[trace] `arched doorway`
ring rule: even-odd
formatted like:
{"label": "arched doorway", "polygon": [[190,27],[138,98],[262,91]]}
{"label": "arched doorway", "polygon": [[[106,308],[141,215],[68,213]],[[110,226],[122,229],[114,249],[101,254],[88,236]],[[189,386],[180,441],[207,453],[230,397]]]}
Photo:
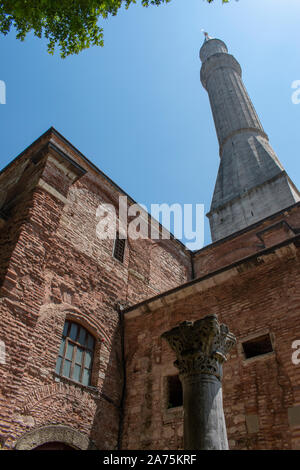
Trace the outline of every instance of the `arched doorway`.
{"label": "arched doorway", "polygon": [[17,441],[15,448],[17,450],[95,450],[97,449],[94,443],[89,439],[88,435],[66,425],[49,425],[34,429],[23,435]]}
{"label": "arched doorway", "polygon": [[48,442],[43,444],[42,444],[32,449],[32,450],[36,451],[45,450],[69,450],[78,450],[80,449],[71,446],[62,442]]}

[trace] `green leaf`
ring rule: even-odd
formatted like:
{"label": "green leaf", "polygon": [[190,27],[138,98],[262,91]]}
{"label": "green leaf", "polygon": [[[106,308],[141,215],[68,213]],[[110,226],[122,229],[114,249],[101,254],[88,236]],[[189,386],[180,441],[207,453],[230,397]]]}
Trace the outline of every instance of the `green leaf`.
{"label": "green leaf", "polygon": [[[54,54],[55,48],[59,48],[61,57],[65,58],[70,55],[79,53],[83,50],[93,46],[98,46],[103,47],[104,43],[103,38],[103,29],[98,26],[99,18],[106,19],[109,15],[116,16],[119,10],[123,5],[127,9],[132,4],[137,3],[137,0],[5,0],[0,2],[0,34],[6,35],[10,30],[12,26],[16,29],[16,38],[23,41],[29,32],[33,32],[36,37],[40,38],[44,37],[48,40],[47,49],[49,54]],[[142,6],[147,7],[151,5],[159,6],[164,3],[168,3],[172,0],[141,0]],[[229,0],[222,0],[223,3],[228,3]],[[214,0],[206,0],[210,3]]]}

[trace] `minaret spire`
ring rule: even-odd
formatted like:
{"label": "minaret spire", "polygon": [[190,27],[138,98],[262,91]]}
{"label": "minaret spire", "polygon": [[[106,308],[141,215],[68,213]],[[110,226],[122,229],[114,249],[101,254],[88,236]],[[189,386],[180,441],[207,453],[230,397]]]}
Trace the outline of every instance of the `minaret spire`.
{"label": "minaret spire", "polygon": [[299,201],[300,194],[288,176],[271,146],[241,78],[241,67],[234,57],[230,55],[224,42],[218,39],[211,38],[206,34],[206,39],[200,50],[200,57],[202,64],[200,77],[204,87],[208,92],[219,143],[221,160],[210,210],[208,214],[213,242],[219,240],[248,226]]}

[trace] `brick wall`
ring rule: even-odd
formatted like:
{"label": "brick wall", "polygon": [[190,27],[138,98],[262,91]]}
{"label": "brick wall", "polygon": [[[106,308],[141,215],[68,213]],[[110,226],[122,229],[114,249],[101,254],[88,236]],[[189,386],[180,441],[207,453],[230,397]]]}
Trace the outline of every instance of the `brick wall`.
{"label": "brick wall", "polygon": [[[196,282],[188,287],[177,290],[145,305],[138,306],[125,314],[126,365],[127,377],[123,447],[130,449],[183,449],[183,407],[167,409],[166,376],[178,373],[173,364],[175,356],[168,344],[160,339],[161,334],[185,320],[195,320],[210,314],[217,314],[220,322],[224,322],[237,337],[237,347],[233,349],[225,366],[223,385],[224,405],[230,449],[273,449],[300,448],[299,432],[300,419],[291,420],[291,414],[296,414],[300,404],[300,366],[292,363],[292,342],[300,338],[300,326],[299,311],[300,305],[299,246],[291,244],[239,264],[220,275]],[[245,360],[241,345],[247,338],[270,333],[273,342],[274,352]]]}
{"label": "brick wall", "polygon": [[[0,319],[1,323],[0,340],[5,344],[5,361],[1,361],[0,410],[1,443],[12,449],[20,438],[30,431],[53,425],[65,425],[84,434],[100,449],[113,449],[117,446],[123,373],[119,317],[116,304],[131,304],[173,287],[189,279],[191,275],[190,255],[178,241],[170,240],[160,242],[129,240],[126,244],[124,263],[112,258],[114,240],[100,240],[96,235],[97,218],[96,213],[99,203],[107,202],[117,207],[119,194],[124,194],[59,135],[51,131],[46,134],[7,168],[0,178],[2,189],[1,208],[7,209],[7,219],[1,221],[0,248]],[[56,375],[54,371],[65,319],[80,323],[95,337],[96,345],[91,387],[86,387]],[[165,269],[157,269],[161,265]]]}
{"label": "brick wall", "polygon": [[[167,293],[155,309],[144,308],[145,314],[125,313],[126,388],[122,444],[123,448],[174,449],[183,447],[182,407],[167,409],[167,376],[177,374],[171,349],[160,338],[161,333],[185,319],[197,319],[214,312],[238,337],[238,348],[232,352],[224,371],[224,399],[230,448],[299,448],[299,430],[296,407],[300,404],[299,370],[291,361],[291,342],[300,337],[298,314],[299,271],[298,248],[275,251],[255,261],[248,260],[233,268],[234,275],[226,277],[226,266],[295,237],[299,229],[299,207],[295,206],[235,235],[204,248],[193,256],[196,277],[210,276],[204,287],[200,280],[191,286],[178,287],[192,279],[191,253],[175,240],[127,240],[123,264],[112,257],[114,240],[100,240],[96,235],[98,205],[109,202],[117,209],[119,195],[125,194],[55,131],[50,130],[15,160],[0,176],[1,189],[0,208],[6,216],[0,219],[0,329],[1,353],[0,413],[1,445],[11,449],[29,434],[61,425],[78,432],[99,449],[115,449],[118,442],[123,383],[122,332],[117,305],[133,306],[164,292],[177,288],[177,298]],[[55,366],[65,320],[75,321],[85,327],[96,339],[95,357],[91,387],[84,386],[55,374]],[[274,340],[275,353],[258,359],[245,361],[239,348],[243,339],[267,330]],[[225,269],[224,273],[214,280],[213,270]]]}
{"label": "brick wall", "polygon": [[245,229],[219,241],[207,246],[195,253],[193,257],[195,273],[195,277],[200,277],[260,251],[265,248],[275,245],[296,235],[300,227],[300,204],[298,203],[289,208],[265,219]]}

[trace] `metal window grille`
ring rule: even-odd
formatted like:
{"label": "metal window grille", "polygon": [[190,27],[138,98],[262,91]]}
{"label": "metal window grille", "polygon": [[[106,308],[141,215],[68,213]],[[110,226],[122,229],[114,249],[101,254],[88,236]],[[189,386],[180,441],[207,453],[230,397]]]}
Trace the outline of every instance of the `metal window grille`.
{"label": "metal window grille", "polygon": [[122,263],[123,263],[124,259],[125,247],[125,239],[120,239],[119,237],[119,233],[117,232],[115,241],[114,246],[113,256]]}

